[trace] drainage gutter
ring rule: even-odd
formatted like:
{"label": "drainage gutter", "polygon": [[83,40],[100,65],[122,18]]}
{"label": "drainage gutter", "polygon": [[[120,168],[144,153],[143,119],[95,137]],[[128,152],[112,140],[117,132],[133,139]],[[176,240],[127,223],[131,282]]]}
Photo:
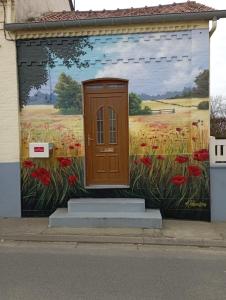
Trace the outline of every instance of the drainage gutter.
{"label": "drainage gutter", "polygon": [[215,19],[226,18],[226,10],[217,10],[213,11],[190,13],[162,14],[153,15],[133,16],[120,17],[106,18],[86,19],[76,20],[56,21],[40,22],[18,23],[11,23],[5,24],[5,30],[14,32],[19,31],[23,31],[28,30],[32,31],[37,30],[42,30],[59,29],[73,27],[98,26],[122,25],[133,24],[158,23],[156,22],[168,22],[183,21],[206,20],[206,21]]}
{"label": "drainage gutter", "polygon": [[212,21],[212,27],[209,33],[210,39],[216,30],[217,28],[217,19],[215,16]]}

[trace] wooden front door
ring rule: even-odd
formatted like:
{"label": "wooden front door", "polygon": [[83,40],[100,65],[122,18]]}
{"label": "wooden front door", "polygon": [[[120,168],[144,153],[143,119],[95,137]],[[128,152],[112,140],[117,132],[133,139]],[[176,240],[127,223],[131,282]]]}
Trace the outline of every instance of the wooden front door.
{"label": "wooden front door", "polygon": [[84,104],[85,145],[86,179],[86,186],[102,186],[110,187],[113,186],[128,186],[129,182],[129,170],[128,129],[128,82],[124,80],[106,79],[100,79],[83,82]]}

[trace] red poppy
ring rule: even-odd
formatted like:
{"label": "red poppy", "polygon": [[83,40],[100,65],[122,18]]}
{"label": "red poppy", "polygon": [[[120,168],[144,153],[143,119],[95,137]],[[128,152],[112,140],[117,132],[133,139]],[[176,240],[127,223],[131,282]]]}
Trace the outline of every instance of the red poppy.
{"label": "red poppy", "polygon": [[150,157],[146,156],[148,157],[142,157],[140,160],[140,162],[144,164],[145,166],[150,167],[152,165],[152,161]]}
{"label": "red poppy", "polygon": [[70,166],[71,166],[72,162],[72,160],[68,158],[66,158],[60,157],[62,158],[58,158],[58,160],[60,164],[61,167],[64,168]]}
{"label": "red poppy", "polygon": [[146,147],[148,145],[145,143],[141,143],[140,147],[141,146],[142,147]]}
{"label": "red poppy", "polygon": [[75,146],[76,147],[81,147],[81,144],[80,143],[76,143]]}
{"label": "red poppy", "polygon": [[31,174],[32,177],[38,179],[43,185],[48,186],[50,184],[51,180],[51,176],[49,172],[49,171],[44,168],[39,168],[37,169],[33,172]]}
{"label": "red poppy", "polygon": [[40,180],[41,181],[43,185],[48,186],[50,184],[51,180],[50,176],[45,175],[41,177]]}
{"label": "red poppy", "polygon": [[74,148],[73,144],[72,146],[71,144],[69,147],[70,150],[73,150]]}
{"label": "red poppy", "polygon": [[35,164],[30,160],[25,160],[23,163],[23,167],[27,168],[31,168],[35,167]]}
{"label": "red poppy", "polygon": [[36,178],[37,178],[37,174],[35,170],[34,172],[31,173],[31,177]]}
{"label": "red poppy", "polygon": [[181,132],[182,130],[182,128],[176,128],[177,133],[178,132]]}
{"label": "red poppy", "polygon": [[194,160],[201,161],[208,161],[209,159],[209,151],[206,149],[200,149],[202,150],[195,151],[193,155]]}
{"label": "red poppy", "polygon": [[187,162],[189,160],[188,157],[184,156],[177,156],[175,160],[177,162],[181,164]]}
{"label": "red poppy", "polygon": [[166,158],[162,155],[158,155],[156,158],[159,160],[164,160]]}
{"label": "red poppy", "polygon": [[189,165],[191,166],[188,166],[189,175],[192,176],[198,177],[201,176],[202,172],[200,168],[198,166],[194,165]]}
{"label": "red poppy", "polygon": [[152,148],[153,150],[157,150],[159,147],[157,145],[153,145]]}
{"label": "red poppy", "polygon": [[68,184],[70,185],[74,185],[77,181],[78,177],[76,175],[72,175],[68,177]]}
{"label": "red poppy", "polygon": [[50,174],[49,171],[44,168],[39,168],[37,169],[33,172],[31,174],[32,177],[37,178],[41,178],[43,176],[49,176],[50,178]]}
{"label": "red poppy", "polygon": [[194,126],[198,127],[198,122],[192,122],[192,126]]}
{"label": "red poppy", "polygon": [[177,186],[183,185],[183,184],[187,183],[187,177],[182,175],[175,175],[177,176],[173,176],[171,179],[171,183]]}
{"label": "red poppy", "polygon": [[196,137],[192,137],[193,142],[194,142],[198,139]]}

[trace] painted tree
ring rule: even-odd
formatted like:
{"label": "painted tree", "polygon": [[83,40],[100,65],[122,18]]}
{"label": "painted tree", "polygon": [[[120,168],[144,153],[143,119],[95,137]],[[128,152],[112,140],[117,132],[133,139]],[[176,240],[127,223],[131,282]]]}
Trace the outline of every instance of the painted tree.
{"label": "painted tree", "polygon": [[39,89],[48,82],[49,76],[49,70],[55,68],[57,60],[62,62],[62,64],[68,68],[74,66],[80,69],[89,67],[89,64],[81,59],[87,52],[87,50],[93,48],[88,37],[70,37],[72,38],[42,39],[38,39],[31,43],[31,41],[17,41],[18,57],[18,67],[20,90],[19,89],[20,107],[21,108],[26,105],[28,100],[30,91],[33,89]]}
{"label": "painted tree", "polygon": [[209,97],[209,70],[205,70],[199,74],[195,79],[194,81],[196,85],[196,86],[193,91],[193,96],[198,97]]}
{"label": "painted tree", "polygon": [[57,99],[55,107],[60,109],[60,111],[64,114],[81,114],[82,112],[82,100],[81,85],[75,80],[70,76],[68,76],[64,73],[62,73],[59,77],[58,81],[55,87],[55,92],[57,95]]}
{"label": "painted tree", "polygon": [[129,115],[144,115],[151,114],[151,109],[147,106],[146,105],[144,109],[142,109],[142,100],[140,96],[135,93],[130,93],[129,96]]}

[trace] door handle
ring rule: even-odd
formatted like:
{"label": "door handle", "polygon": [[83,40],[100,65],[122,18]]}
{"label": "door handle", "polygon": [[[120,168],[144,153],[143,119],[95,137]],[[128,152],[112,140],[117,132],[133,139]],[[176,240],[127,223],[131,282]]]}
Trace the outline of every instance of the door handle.
{"label": "door handle", "polygon": [[94,139],[89,137],[91,136],[88,134],[88,146],[90,146],[90,141],[94,141]]}

